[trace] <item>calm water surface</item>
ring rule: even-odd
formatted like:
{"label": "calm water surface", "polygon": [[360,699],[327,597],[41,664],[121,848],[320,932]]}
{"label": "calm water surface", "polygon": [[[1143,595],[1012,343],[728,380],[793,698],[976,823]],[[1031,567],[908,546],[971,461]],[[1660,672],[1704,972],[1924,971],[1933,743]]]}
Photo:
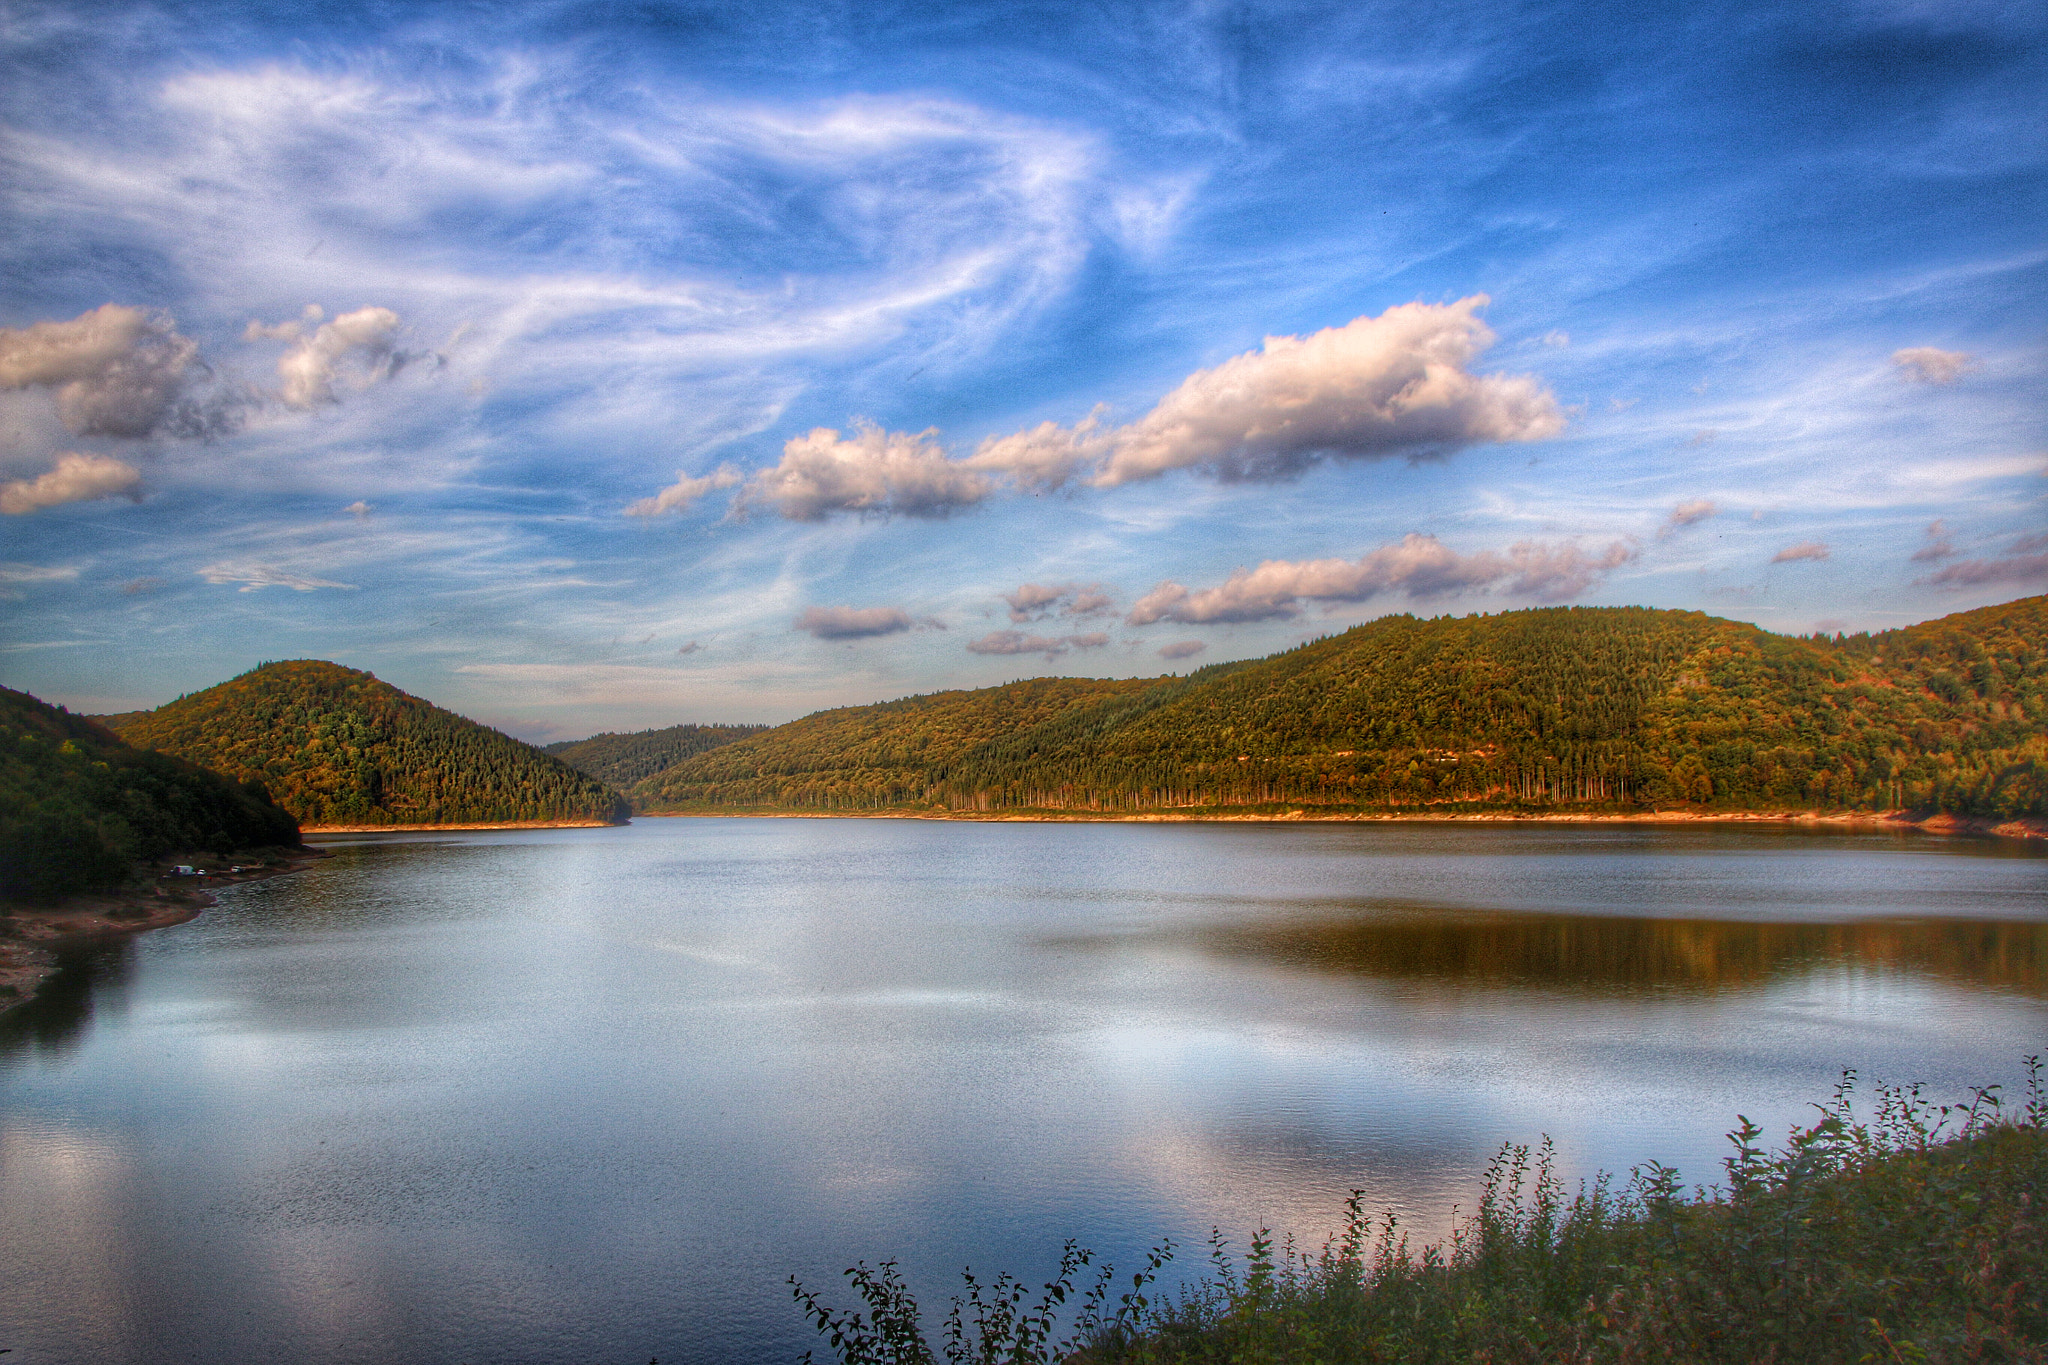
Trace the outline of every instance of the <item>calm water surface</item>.
{"label": "calm water surface", "polygon": [[1948,1093],[2018,1076],[2023,1053],[2048,1050],[2048,857],[2012,843],[1741,829],[1394,826],[983,825],[882,821],[644,820],[628,828],[342,838],[314,871],[228,890],[216,910],[83,963],[59,991],[0,1025],[0,1342],[14,1362],[739,1362],[791,1360],[813,1342],[783,1284],[792,1271],[844,1301],[837,1270],[894,1255],[940,1309],[962,1264],[1042,1278],[1069,1235],[1129,1267],[1162,1234],[1195,1247],[1218,1224],[1240,1245],[1261,1222],[1319,1243],[1354,1185],[1425,1233],[1440,1233],[1498,1143],[1550,1134],[1575,1172],[1661,1159],[1711,1181],[1738,1109],[1779,1134],[1847,1068]]}

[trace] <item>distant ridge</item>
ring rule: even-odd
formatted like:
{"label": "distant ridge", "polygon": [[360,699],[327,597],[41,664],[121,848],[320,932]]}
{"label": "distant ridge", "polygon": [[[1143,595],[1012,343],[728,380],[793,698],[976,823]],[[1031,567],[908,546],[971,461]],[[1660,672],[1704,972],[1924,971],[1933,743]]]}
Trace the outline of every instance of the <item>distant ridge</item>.
{"label": "distant ridge", "polygon": [[1153,680],[1042,679],[822,712],[687,759],[636,784],[631,793],[638,810],[824,810],[1154,812],[1220,810],[1331,812],[1897,810],[2005,818],[2048,815],[2048,597],[2034,597],[1875,635],[1788,637],[1700,613],[1632,608],[1552,608],[1457,618],[1386,617],[1276,655]]}
{"label": "distant ridge", "polygon": [[164,854],[296,846],[300,837],[297,823],[256,784],[240,784],[170,755],[138,751],[100,725],[22,692],[0,688],[0,899],[49,900],[78,893],[116,889],[128,880],[138,862]]}
{"label": "distant ridge", "polygon": [[686,724],[625,734],[604,732],[579,741],[561,741],[542,746],[542,750],[585,773],[622,790],[643,779],[695,755],[769,730],[768,725],[709,725]]}
{"label": "distant ridge", "polygon": [[127,742],[177,756],[240,780],[259,780],[302,824],[310,827],[545,822],[618,822],[629,814],[623,799],[613,789],[531,746],[384,684],[369,673],[322,661],[274,662],[154,710],[111,718]]}

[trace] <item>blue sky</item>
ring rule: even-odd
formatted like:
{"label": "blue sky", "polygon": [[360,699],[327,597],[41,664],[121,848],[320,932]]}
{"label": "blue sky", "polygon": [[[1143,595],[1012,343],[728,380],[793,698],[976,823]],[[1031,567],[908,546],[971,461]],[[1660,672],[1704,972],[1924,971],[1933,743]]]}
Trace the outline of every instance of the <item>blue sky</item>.
{"label": "blue sky", "polygon": [[1688,607],[1789,631],[1884,628],[2047,589],[2048,16],[2032,3],[1635,5],[367,5],[308,21],[303,6],[12,4],[0,13],[0,538],[0,682],[91,712],[153,705],[273,658],[328,657],[535,740],[689,721],[784,720],[820,707],[1040,674],[1146,675],[1267,652],[1389,612],[1466,613],[1562,602]]}

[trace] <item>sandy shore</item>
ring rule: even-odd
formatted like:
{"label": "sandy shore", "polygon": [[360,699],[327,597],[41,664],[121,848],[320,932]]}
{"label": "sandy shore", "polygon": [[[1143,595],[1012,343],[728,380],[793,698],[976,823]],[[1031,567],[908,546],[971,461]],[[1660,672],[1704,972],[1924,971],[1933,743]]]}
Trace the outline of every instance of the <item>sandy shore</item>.
{"label": "sandy shore", "polygon": [[288,856],[281,867],[247,867],[242,871],[173,880],[162,879],[153,887],[124,892],[70,898],[50,906],[0,902],[0,1013],[31,1001],[44,982],[57,971],[60,953],[192,920],[215,901],[205,889],[299,871],[328,855],[306,848]]}
{"label": "sandy shore", "polygon": [[636,812],[636,818],[692,817],[755,818],[857,818],[1024,822],[1242,823],[1247,822],[1617,824],[1676,825],[1704,823],[1806,825],[2048,840],[2048,820],[2032,817],[2003,820],[1945,815],[1917,818],[1909,812],[1703,812],[1679,810],[1636,812],[1527,814],[1511,812],[1418,813],[1322,812],[1294,809],[1274,813],[1252,812],[1155,811],[1135,812],[1044,811],[1014,812],[879,810],[794,811],[701,809]]}
{"label": "sandy shore", "polygon": [[352,833],[463,831],[510,829],[575,828],[613,828],[617,822],[588,820],[584,821],[540,821],[471,823],[301,826],[301,835]]}

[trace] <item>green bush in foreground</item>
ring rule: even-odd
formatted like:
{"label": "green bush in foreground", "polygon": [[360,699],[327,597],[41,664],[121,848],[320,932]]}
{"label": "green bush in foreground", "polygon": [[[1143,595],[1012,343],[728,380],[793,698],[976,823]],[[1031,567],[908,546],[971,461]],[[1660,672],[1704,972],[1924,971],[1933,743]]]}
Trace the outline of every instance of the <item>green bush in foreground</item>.
{"label": "green bush in foreground", "polygon": [[[2048,1243],[2038,1204],[2048,1189],[2048,1111],[2038,1058],[2028,1058],[2028,1099],[2019,1113],[2006,1113],[1993,1086],[1962,1107],[1933,1106],[1916,1087],[1877,1086],[1874,1116],[1858,1118],[1850,1072],[1812,1126],[1794,1130],[1776,1153],[1757,1146],[1760,1129],[1739,1118],[1724,1187],[1686,1192],[1673,1169],[1651,1162],[1616,1191],[1605,1176],[1569,1195],[1555,1173],[1550,1146],[1507,1145],[1489,1167],[1478,1212],[1445,1243],[1414,1251],[1392,1217],[1371,1223],[1354,1191],[1343,1232],[1314,1254],[1278,1251],[1262,1229],[1240,1267],[1213,1236],[1211,1274],[1170,1302],[1149,1302],[1144,1293],[1172,1252],[1163,1245],[1110,1312],[1111,1272],[1105,1267],[1082,1300],[1064,1340],[1054,1334],[1090,1254],[1068,1245],[1057,1276],[1035,1300],[1009,1276],[954,1300],[941,1353],[952,1365],[1165,1365],[1186,1362],[1847,1362],[2048,1361]],[[848,1271],[869,1312],[836,1314],[793,1279],[796,1295],[844,1365],[936,1365],[915,1302],[890,1262]]]}

